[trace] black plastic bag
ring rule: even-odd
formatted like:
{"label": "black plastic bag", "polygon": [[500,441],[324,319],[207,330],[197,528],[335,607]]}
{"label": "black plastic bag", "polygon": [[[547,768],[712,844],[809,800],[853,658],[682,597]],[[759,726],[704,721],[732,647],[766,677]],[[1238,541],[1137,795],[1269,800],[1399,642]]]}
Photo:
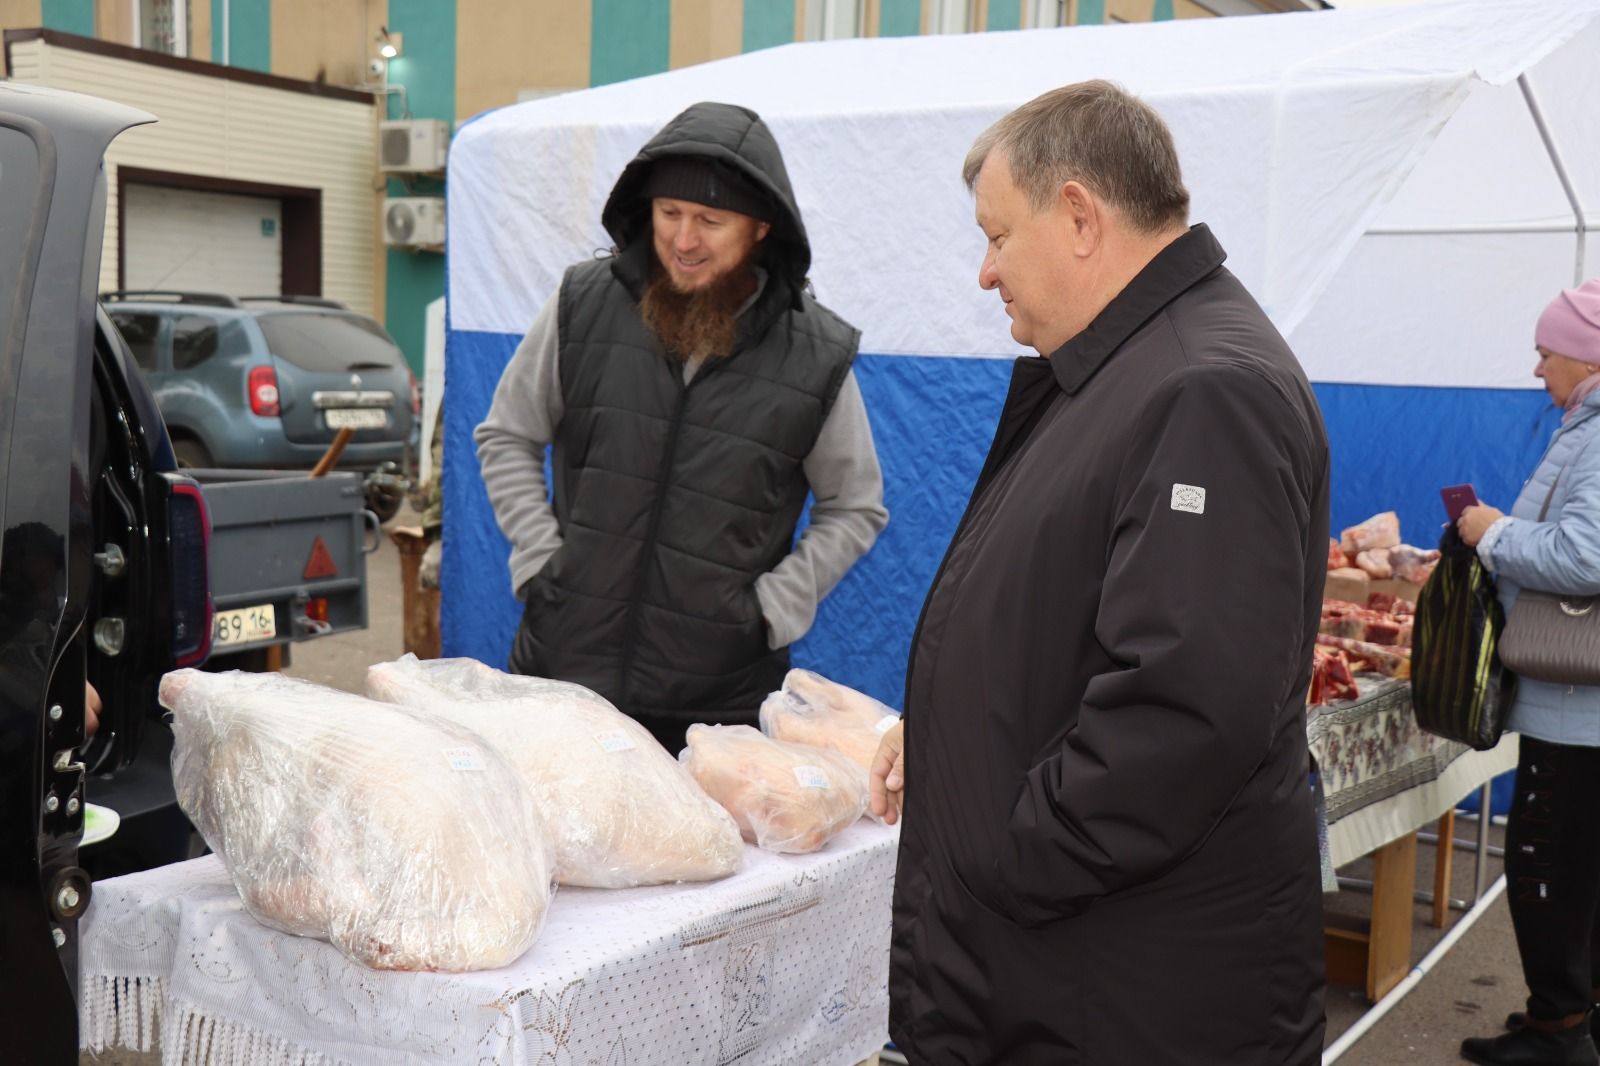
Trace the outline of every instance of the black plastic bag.
{"label": "black plastic bag", "polygon": [[1483,565],[1475,549],[1464,544],[1452,525],[1440,540],[1441,559],[1420,594],[1413,631],[1412,698],[1417,725],[1431,733],[1487,751],[1498,743],[1515,694],[1515,675],[1501,664],[1497,644],[1505,626],[1505,614],[1497,598],[1493,577]]}

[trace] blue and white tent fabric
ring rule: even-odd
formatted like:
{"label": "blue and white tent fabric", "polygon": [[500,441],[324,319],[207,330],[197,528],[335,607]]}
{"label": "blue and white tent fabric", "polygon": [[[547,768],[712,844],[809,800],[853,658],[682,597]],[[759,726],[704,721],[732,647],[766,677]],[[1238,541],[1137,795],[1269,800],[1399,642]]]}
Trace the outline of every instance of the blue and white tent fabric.
{"label": "blue and white tent fabric", "polygon": [[780,141],[813,244],[816,295],[864,331],[857,370],[883,466],[891,526],[828,600],[794,659],[897,706],[915,618],[989,444],[1016,347],[998,299],[975,285],[984,245],[959,168],[975,136],[1009,109],[1052,87],[1086,78],[1109,77],[1150,101],[1172,126],[1193,200],[1192,218],[1211,224],[1237,273],[1290,340],[1319,391],[1334,452],[1334,532],[1379,510],[1398,509],[1408,541],[1430,546],[1443,520],[1437,488],[1470,480],[1485,501],[1508,505],[1556,420],[1533,375],[1532,326],[1554,292],[1600,270],[1600,63],[1600,0],[1442,0],[1401,8],[945,36],[802,43],[494,111],[464,126],[450,149],[443,638],[445,651],[503,665],[518,618],[500,536],[478,474],[471,436],[518,341],[569,265],[608,246],[599,211],[621,167],[668,118],[700,99],[736,102],[760,111]]}

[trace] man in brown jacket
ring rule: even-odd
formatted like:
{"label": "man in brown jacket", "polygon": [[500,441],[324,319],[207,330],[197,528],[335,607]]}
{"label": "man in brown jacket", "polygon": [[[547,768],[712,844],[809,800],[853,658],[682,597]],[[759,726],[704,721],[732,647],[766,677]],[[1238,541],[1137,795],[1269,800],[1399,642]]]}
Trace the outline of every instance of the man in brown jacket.
{"label": "man in brown jacket", "polygon": [[1301,367],[1265,314],[1223,264],[1224,251],[1205,226],[1187,226],[1188,200],[1170,134],[1152,108],[1107,82],[1087,82],[1052,91],[1011,113],[979,138],[964,167],[988,245],[978,281],[1003,299],[1015,339],[1041,354],[1018,360],[992,449],[922,612],[908,672],[904,725],[886,735],[874,772],[874,808],[904,819],[896,884],[890,982],[892,1036],[914,1064],[1277,1066],[1317,1063],[1324,1026],[1320,888],[1304,714],[1327,550],[1329,457],[1320,414]]}

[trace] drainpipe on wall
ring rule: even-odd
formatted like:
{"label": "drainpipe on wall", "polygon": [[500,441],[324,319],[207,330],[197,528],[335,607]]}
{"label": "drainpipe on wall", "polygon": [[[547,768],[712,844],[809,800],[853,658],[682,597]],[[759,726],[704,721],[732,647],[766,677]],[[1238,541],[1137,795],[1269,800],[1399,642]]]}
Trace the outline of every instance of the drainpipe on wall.
{"label": "drainpipe on wall", "polygon": [[222,0],[222,52],[221,63],[226,66],[230,65],[230,0]]}

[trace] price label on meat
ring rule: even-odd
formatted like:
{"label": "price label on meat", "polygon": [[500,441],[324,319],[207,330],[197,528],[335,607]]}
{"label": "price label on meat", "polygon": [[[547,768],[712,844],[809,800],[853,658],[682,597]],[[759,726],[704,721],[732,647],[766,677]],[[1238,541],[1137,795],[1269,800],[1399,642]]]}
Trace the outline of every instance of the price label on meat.
{"label": "price label on meat", "polygon": [[831,786],[826,773],[819,767],[808,765],[794,767],[794,776],[801,787],[822,790],[828,790]]}
{"label": "price label on meat", "polygon": [[464,746],[442,750],[452,770],[464,772],[481,772],[486,769],[481,752],[474,748]]}
{"label": "price label on meat", "polygon": [[597,734],[595,739],[605,752],[612,753],[634,749],[635,745],[632,739],[620,730],[616,730]]}
{"label": "price label on meat", "polygon": [[215,617],[214,630],[214,644],[235,646],[270,639],[276,636],[275,609],[271,603],[257,606],[218,612]]}

